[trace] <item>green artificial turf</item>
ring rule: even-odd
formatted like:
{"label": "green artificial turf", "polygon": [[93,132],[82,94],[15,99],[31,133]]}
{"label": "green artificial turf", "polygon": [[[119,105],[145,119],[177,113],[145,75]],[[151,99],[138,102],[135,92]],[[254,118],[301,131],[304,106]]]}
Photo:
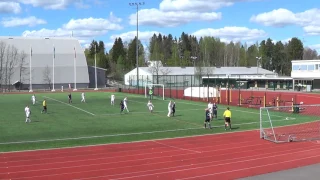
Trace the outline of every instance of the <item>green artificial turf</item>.
{"label": "green artificial turf", "polygon": [[[0,121],[0,152],[66,147],[112,143],[178,137],[208,134],[225,132],[222,116],[226,106],[218,105],[218,119],[212,121],[213,129],[204,129],[203,125],[205,114],[206,103],[181,100],[175,100],[176,104],[176,117],[167,117],[167,106],[170,99],[163,100],[156,97],[153,101],[155,113],[149,113],[146,105],[148,100],[143,96],[121,93],[114,93],[116,97],[116,102],[115,106],[110,105],[110,99],[111,93],[103,92],[96,92],[86,93],[86,103],[81,103],[80,92],[72,92],[73,104],[68,104],[67,93],[52,93],[36,94],[37,100],[37,104],[33,106],[31,103],[31,94],[4,94],[0,95],[1,106],[0,111],[1,116]],[[231,107],[232,117],[233,131],[242,131],[252,129],[258,129],[260,125],[260,119],[259,110],[239,107]],[[287,125],[291,123],[299,123],[311,120],[308,116],[299,115],[280,112],[271,112],[271,119],[276,119],[276,126]],[[127,96],[130,113],[120,114],[119,101]],[[31,109],[31,123],[25,123],[24,106],[29,105]],[[42,106],[42,101],[45,97],[47,100],[48,110],[48,114],[41,114]],[[268,115],[264,112],[261,116],[265,122],[265,127],[269,126]],[[294,118],[289,118],[290,122],[286,121],[288,116],[294,116]]]}

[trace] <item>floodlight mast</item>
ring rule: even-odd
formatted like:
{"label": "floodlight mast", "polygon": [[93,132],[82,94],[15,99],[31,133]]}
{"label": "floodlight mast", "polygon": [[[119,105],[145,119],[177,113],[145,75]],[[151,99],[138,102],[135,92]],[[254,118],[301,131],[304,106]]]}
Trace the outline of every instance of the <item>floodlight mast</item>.
{"label": "floodlight mast", "polygon": [[258,77],[258,72],[259,62],[262,58],[261,55],[260,57],[256,57],[257,61],[257,75]]}
{"label": "floodlight mast", "polygon": [[133,3],[129,3],[130,6],[136,6],[136,14],[137,18],[136,23],[136,61],[137,77],[137,81],[136,85],[138,89],[138,93],[139,91],[139,63],[138,65],[139,61],[139,46],[138,39],[139,31],[138,33],[139,27],[139,19],[138,21],[139,16],[138,15],[139,7],[145,4],[144,2],[135,2]]}

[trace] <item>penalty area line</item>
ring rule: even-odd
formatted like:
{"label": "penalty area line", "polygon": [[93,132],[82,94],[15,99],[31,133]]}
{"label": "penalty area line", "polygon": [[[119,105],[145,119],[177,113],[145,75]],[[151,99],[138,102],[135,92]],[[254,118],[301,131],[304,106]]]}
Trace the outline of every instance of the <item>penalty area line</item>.
{"label": "penalty area line", "polygon": [[74,108],[84,112],[93,116],[94,116],[96,115],[92,113],[85,110],[72,105],[61,101],[57,100],[56,99],[45,96],[42,97],[58,102],[66,105]]}

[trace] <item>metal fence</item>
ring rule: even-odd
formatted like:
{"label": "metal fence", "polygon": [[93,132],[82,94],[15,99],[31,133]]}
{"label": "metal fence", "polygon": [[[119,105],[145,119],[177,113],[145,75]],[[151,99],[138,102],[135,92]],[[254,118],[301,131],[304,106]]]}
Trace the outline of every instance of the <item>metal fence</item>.
{"label": "metal fence", "polygon": [[292,81],[290,78],[286,79],[285,78],[281,79],[272,77],[268,78],[249,76],[251,75],[233,75],[229,76],[223,75],[207,75],[203,76],[191,75],[155,75],[151,76],[145,75],[139,75],[139,87],[136,86],[137,76],[130,76],[129,79],[125,80],[125,84],[118,89],[123,92],[139,94],[146,94],[145,87],[149,88],[149,84],[160,84],[164,85],[164,91],[162,90],[162,86],[153,86],[152,88],[155,96],[163,96],[163,92],[165,97],[175,99],[182,99],[198,101],[209,101],[229,105],[255,107],[278,106],[288,105],[288,103],[295,103],[296,99],[296,93],[293,92]]}
{"label": "metal fence", "polygon": [[[268,77],[269,76],[263,76],[241,75],[232,75],[228,76],[224,75],[215,75],[217,74],[212,75],[208,74],[208,75],[151,75],[139,75],[139,86],[145,86],[145,84],[163,84],[167,87],[196,87],[204,85],[214,86],[218,86],[224,88],[235,88],[248,89],[252,88],[261,89],[284,90],[292,89],[292,80],[289,78],[276,78],[272,76]],[[137,86],[137,75],[132,75],[125,81],[126,85],[133,86]]]}

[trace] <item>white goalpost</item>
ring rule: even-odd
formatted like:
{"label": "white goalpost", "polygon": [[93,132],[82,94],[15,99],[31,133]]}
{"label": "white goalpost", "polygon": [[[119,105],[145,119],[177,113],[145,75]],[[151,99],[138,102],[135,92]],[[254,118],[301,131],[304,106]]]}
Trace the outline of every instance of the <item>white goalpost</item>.
{"label": "white goalpost", "polygon": [[295,104],[288,106],[260,107],[260,138],[266,140],[277,143],[290,142],[320,140],[320,105],[318,104],[310,105]]}
{"label": "white goalpost", "polygon": [[164,95],[164,84],[145,84],[145,97],[146,99],[149,95],[149,91],[148,90],[152,88],[153,90],[153,94],[154,92],[154,91],[153,87],[156,86],[160,86],[162,89],[162,99],[165,100]]}

